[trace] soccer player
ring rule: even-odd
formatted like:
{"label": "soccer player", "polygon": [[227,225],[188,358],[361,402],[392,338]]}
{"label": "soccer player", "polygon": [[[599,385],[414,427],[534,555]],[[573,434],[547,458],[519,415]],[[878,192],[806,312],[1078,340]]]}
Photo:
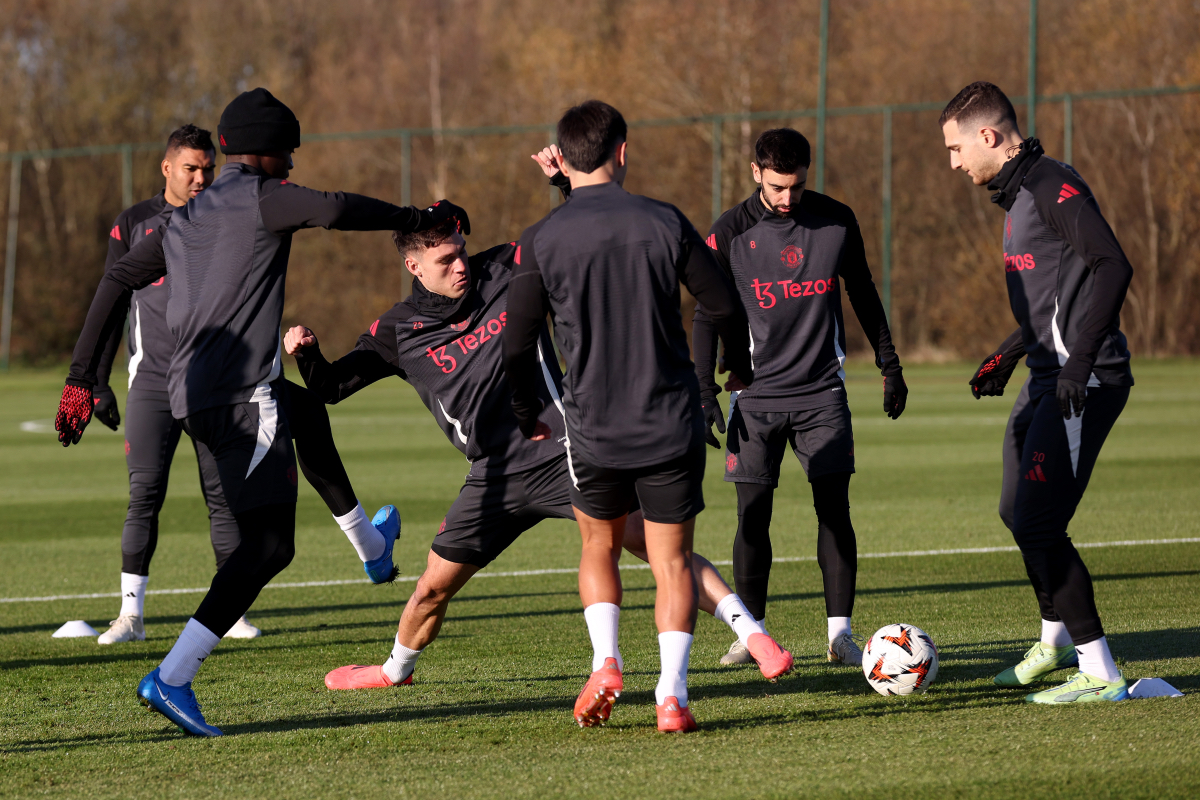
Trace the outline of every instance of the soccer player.
{"label": "soccer player", "polygon": [[681,280],[708,308],[726,344],[729,365],[746,383],[752,382],[745,320],[731,286],[691,224],[675,206],[626,192],[622,186],[627,170],[626,122],[615,108],[597,100],[569,109],[556,125],[563,171],[572,186],[571,199],[522,234],[511,284],[504,337],[505,368],[513,391],[513,407],[522,433],[536,442],[555,435],[540,417],[545,405],[537,390],[539,341],[547,311],[553,315],[556,336],[569,365],[563,398],[571,503],[581,531],[580,593],[595,652],[592,673],[576,704],[575,719],[584,726],[602,723],[623,686],[616,646],[621,587],[618,565],[629,507],[636,496],[644,515],[646,552],[657,584],[656,613],[662,671],[655,692],[659,731],[685,732],[697,729],[688,705],[686,678],[698,599],[691,565],[694,519],[703,508],[704,438],[699,392],[679,311]]}
{"label": "soccer player", "polygon": [[[748,199],[724,213],[712,226],[707,243],[738,290],[750,324],[755,383],[731,399],[725,480],[737,485],[738,523],[733,552],[735,587],[758,621],[765,617],[773,553],[770,536],[773,499],[786,446],[790,444],[809,479],[818,524],[817,555],[822,573],[827,620],[827,660],[836,663],[860,666],[862,655],[851,629],[857,570],[856,536],[850,519],[848,489],[855,468],[853,431],[843,372],[846,349],[842,304],[842,286],[875,353],[875,364],[883,373],[883,411],[894,420],[904,411],[908,392],[892,341],[888,322],[868,268],[862,236],[852,209],[805,186],[811,154],[808,140],[796,130],[787,128],[764,131],[757,140],[752,171],[758,187]],[[719,446],[710,426],[726,432],[714,376],[716,345],[709,309],[701,302],[694,316],[693,341],[710,445]],[[736,641],[720,663],[750,663],[754,656]],[[743,388],[735,380],[727,388]]]}
{"label": "soccer player", "polygon": [[[425,569],[404,608],[391,655],[381,667],[354,665],[334,669],[325,679],[329,689],[379,688],[412,683],[417,656],[438,636],[450,600],[476,572],[490,563],[524,531],[549,518],[573,519],[561,399],[561,377],[548,331],[544,325],[537,344],[544,357],[537,390],[545,405],[539,417],[554,435],[534,442],[521,435],[511,405],[512,394],[503,370],[499,332],[505,327],[508,288],[516,253],[515,243],[502,244],[468,258],[464,241],[452,221],[434,229],[406,235],[394,234],[395,245],[414,279],[412,295],[379,318],[351,352],[330,364],[324,357],[314,332],[303,326],[292,327],[284,336],[285,351],[294,355],[307,385],[328,403],[336,403],[384,377],[397,376],[412,384],[449,440],[472,462],[468,478],[433,541]],[[697,554],[692,561],[702,609],[725,621],[743,640],[765,635],[710,563]],[[628,517],[624,547],[646,561],[641,514]],[[783,656],[763,665],[763,675],[773,680],[790,666],[790,655],[776,646]],[[616,652],[616,641],[602,645]]]}
{"label": "soccer player", "polygon": [[[168,291],[165,278],[122,298],[122,304],[129,309],[129,372],[125,422],[126,456],[130,482],[130,500],[122,535],[121,605],[119,616],[97,640],[102,645],[145,639],[144,606],[150,563],[157,547],[159,514],[165,500],[171,463],[183,428],[172,416],[167,391],[167,370],[174,344],[165,320]],[[110,231],[106,271],[167,219],[175,208],[183,206],[213,182],[216,152],[209,132],[188,123],[170,134],[161,168],[166,183],[162,192],[121,212]],[[241,541],[237,524],[222,495],[215,463],[206,445],[192,439],[199,467],[201,486],[209,510],[210,534],[218,570]],[[108,379],[123,333],[116,327],[103,355],[94,392],[95,417],[115,432],[122,420]],[[255,638],[262,633],[242,616],[225,636],[235,638]]]}
{"label": "soccer player", "polygon": [[281,380],[281,321],[287,265],[293,233],[316,226],[346,230],[418,230],[455,217],[467,228],[466,213],[445,201],[429,209],[403,208],[359,195],[316,192],[288,182],[293,150],[300,145],[300,125],[292,111],[262,88],[241,94],[224,109],[217,131],[227,162],[218,179],[116,263],[102,278],[78,342],[55,424],[64,447],[79,441],[93,409],[92,393],[102,346],[120,322],[120,298],[126,291],[139,289],[170,273],[171,288],[166,317],[176,342],[167,376],[172,412],[192,438],[208,446],[217,464],[223,494],[238,524],[242,542],[217,573],[210,590],[161,665],[144,678],[137,689],[142,701],[192,735],[217,736],[222,732],[205,722],[190,686],[202,662],[269,581],[289,564],[294,554],[297,477],[291,439],[295,437],[306,476],[331,507],[343,502],[363,524],[347,532],[353,543],[366,543],[381,552],[376,566],[393,574],[390,551],[400,524],[393,508],[387,506],[372,525],[358,505],[335,449],[319,446],[305,455],[309,444],[331,444],[324,431],[315,431],[306,392]]}
{"label": "soccer player", "polygon": [[991,199],[1006,212],[1003,236],[1005,276],[1012,310],[1019,326],[981,366],[969,382],[975,397],[1000,395],[1021,357],[1026,356],[1030,375],[1017,396],[1004,437],[1000,514],[1020,549],[1042,616],[1042,636],[1019,663],[994,678],[1000,686],[1025,686],[1061,668],[1078,664],[1079,670],[1066,683],[1025,697],[1032,703],[1063,703],[1125,699],[1128,688],[1110,653],[1095,601],[1091,577],[1067,532],[1106,437],[1126,403],[1133,383],[1126,340],[1119,328],[1119,315],[1133,270],[1089,188],[1073,167],[1047,157],[1038,140],[1022,138],[1012,104],[998,86],[979,81],[964,88],[944,109],[940,121],[952,168],[964,171],[976,185],[994,192]]}

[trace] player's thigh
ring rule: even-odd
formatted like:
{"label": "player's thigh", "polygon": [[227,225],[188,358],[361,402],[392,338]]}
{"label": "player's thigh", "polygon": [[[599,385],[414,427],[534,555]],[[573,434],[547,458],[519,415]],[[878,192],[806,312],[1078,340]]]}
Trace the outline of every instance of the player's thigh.
{"label": "player's thigh", "polygon": [[[681,456],[661,465],[638,469],[635,480],[636,495],[646,523],[646,534],[648,542],[654,524],[665,525],[680,525],[694,519],[704,509],[703,482],[706,463],[705,445],[701,444]],[[628,513],[628,504],[623,513]]]}
{"label": "player's thigh", "polygon": [[1130,387],[1101,386],[1088,389],[1084,412],[1079,419],[1079,442],[1069,441],[1075,461],[1075,473],[1080,493],[1085,492],[1098,456],[1107,437],[1126,404],[1130,393]]}
{"label": "player's thigh", "polygon": [[261,506],[294,503],[297,497],[297,476],[295,456],[286,418],[272,392],[256,395],[257,399],[243,403],[205,409],[190,416],[184,421],[184,426],[190,436],[208,447],[215,462],[225,500],[231,512],[237,515]]}
{"label": "player's thigh", "polygon": [[781,464],[788,440],[788,414],[784,412],[765,412],[746,410],[736,404],[730,418],[728,429],[724,481],[738,483],[750,483],[777,486]]}
{"label": "player's thigh", "polygon": [[628,514],[637,496],[636,482],[638,473],[632,470],[601,467],[573,458],[568,461],[570,483],[568,487],[571,505],[587,516],[597,520],[616,520]]}
{"label": "player's thigh", "polygon": [[1030,400],[1030,380],[1027,379],[1018,394],[1007,423],[1002,445],[1002,483],[999,513],[1006,526],[1013,530],[1016,495],[1022,475],[1020,470],[1025,441],[1033,419],[1035,407]]}
{"label": "player's thigh", "polygon": [[125,446],[127,465],[130,473],[146,473],[152,475],[161,475],[161,481],[165,486],[170,460],[180,435],[180,424],[172,415],[167,392],[148,391],[135,388],[128,394],[125,421]]}
{"label": "player's thigh", "polygon": [[847,404],[839,404],[791,413],[789,437],[794,452],[810,481],[830,474],[855,472],[854,441],[850,410]]}
{"label": "player's thigh", "polygon": [[1072,427],[1078,427],[1078,418],[1064,421],[1052,386],[1030,388],[1030,401],[1034,411],[1026,432],[1017,473],[1013,517],[1013,534],[1021,547],[1043,547],[1063,539],[1081,496],[1070,445]]}
{"label": "player's thigh", "polygon": [[519,513],[524,506],[524,488],[521,478],[519,474],[491,476],[485,478],[469,477],[443,520],[431,546],[432,551],[446,561],[484,568],[523,532],[536,523],[520,518]]}

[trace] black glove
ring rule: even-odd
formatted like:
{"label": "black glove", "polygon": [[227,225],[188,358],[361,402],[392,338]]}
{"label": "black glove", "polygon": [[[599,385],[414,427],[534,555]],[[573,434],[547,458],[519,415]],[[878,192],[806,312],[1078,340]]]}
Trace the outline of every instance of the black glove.
{"label": "black glove", "polygon": [[1072,415],[1072,406],[1074,406],[1074,416],[1082,416],[1087,394],[1086,383],[1061,377],[1057,380],[1056,395],[1064,419],[1070,419]]}
{"label": "black glove", "polygon": [[443,199],[435,203],[426,209],[423,215],[421,229],[427,229],[435,227],[448,219],[455,218],[458,222],[458,231],[464,235],[470,235],[470,222],[466,210],[448,201]]}
{"label": "black glove", "polygon": [[984,360],[975,374],[969,382],[973,395],[977,399],[983,396],[1002,396],[1006,385],[1013,372],[1020,361],[1020,356],[1015,357],[1002,351],[997,351]]}
{"label": "black glove", "polygon": [[121,419],[116,398],[113,392],[109,386],[96,386],[93,391],[93,397],[94,407],[93,416],[111,430],[117,431]]}
{"label": "black glove", "polygon": [[908,389],[900,371],[894,375],[885,376],[883,383],[884,388],[883,409],[892,420],[898,419],[905,409],[908,393]]}
{"label": "black glove", "polygon": [[59,433],[58,439],[64,447],[78,443],[92,415],[94,403],[91,387],[79,385],[68,382],[64,388],[55,422],[55,428]]}
{"label": "black glove", "polygon": [[704,416],[705,430],[705,442],[714,448],[721,449],[721,444],[711,430],[715,422],[718,431],[723,434],[727,432],[723,413],[718,400],[715,396],[710,397],[704,396],[702,400],[702,411]]}

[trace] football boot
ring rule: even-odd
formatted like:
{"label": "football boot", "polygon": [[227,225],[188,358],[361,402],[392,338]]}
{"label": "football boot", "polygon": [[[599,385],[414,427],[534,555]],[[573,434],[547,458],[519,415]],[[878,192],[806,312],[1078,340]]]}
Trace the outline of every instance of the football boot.
{"label": "football boot", "polygon": [[143,617],[135,615],[122,615],[110,622],[110,628],[98,636],[97,643],[103,645],[132,641],[145,641],[145,635]]}
{"label": "football boot", "polygon": [[348,665],[329,672],[325,677],[325,684],[329,690],[346,690],[390,687],[400,685],[411,685],[413,681],[413,672],[398,684],[392,682],[388,676],[383,672],[382,666],[374,665],[367,666],[361,665]]}
{"label": "football boot", "polygon": [[1039,692],[1027,695],[1025,699],[1026,703],[1047,704],[1054,704],[1124,700],[1128,698],[1128,686],[1123,674],[1119,672],[1116,681],[1106,681],[1080,671],[1064,684]]}
{"label": "football boot", "polygon": [[592,673],[579,696],[574,707],[574,719],[580,727],[591,727],[604,724],[609,719],[613,703],[620,695],[623,690],[623,676],[615,658],[610,657],[605,659],[603,666]]}
{"label": "football boot", "polygon": [[206,723],[191,686],[191,682],[179,687],[171,686],[163,682],[160,677],[160,668],[156,668],[142,679],[137,689],[140,702],[151,710],[161,714],[179,727],[182,732],[194,736],[217,737],[223,735],[221,730]]}
{"label": "football boot", "polygon": [[764,677],[774,683],[777,678],[791,671],[795,663],[792,654],[783,648],[769,635],[758,633],[750,635],[747,641],[747,650],[759,667]]}
{"label": "football boot", "polygon": [[728,652],[722,656],[719,663],[723,665],[743,665],[756,663],[748,648],[739,641],[741,640],[736,640],[730,647]]}
{"label": "football boot", "polygon": [[1025,653],[1023,660],[1016,665],[1005,670],[994,678],[994,685],[1014,687],[1026,685],[1059,669],[1078,665],[1078,658],[1073,645],[1055,647],[1039,641]]}
{"label": "football boot", "polygon": [[657,728],[660,732],[671,733],[684,733],[698,731],[698,726],[688,707],[680,706],[675,696],[667,696],[662,705],[656,705],[657,719]]}
{"label": "football boot", "polygon": [[223,638],[248,639],[258,638],[262,636],[262,630],[248,622],[244,615],[236,621],[231,629],[227,632]]}
{"label": "football boot", "polygon": [[401,526],[400,516],[395,506],[391,505],[386,505],[378,510],[372,521],[372,525],[383,535],[385,542],[385,549],[383,554],[377,558],[364,562],[364,571],[373,584],[391,583],[399,574],[399,570],[394,565],[392,557],[394,545],[400,534]]}
{"label": "football boot", "polygon": [[851,634],[844,633],[839,635],[828,644],[827,657],[828,662],[861,667],[862,661],[862,649]]}

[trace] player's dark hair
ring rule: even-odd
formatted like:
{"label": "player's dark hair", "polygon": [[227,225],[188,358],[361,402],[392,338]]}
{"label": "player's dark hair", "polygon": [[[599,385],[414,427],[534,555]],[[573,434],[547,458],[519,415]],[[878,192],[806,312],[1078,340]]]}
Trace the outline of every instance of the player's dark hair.
{"label": "player's dark hair", "polygon": [[452,236],[458,229],[458,221],[453,217],[432,228],[403,235],[400,231],[393,231],[392,240],[401,256],[408,257],[419,251],[440,245]]}
{"label": "player's dark hair", "polygon": [[1000,88],[990,82],[978,81],[963,88],[946,106],[939,119],[939,128],[952,120],[957,121],[960,129],[977,123],[989,125],[994,125],[1008,121],[1014,129],[1018,128],[1015,110],[1011,102]]}
{"label": "player's dark hair", "polygon": [[211,132],[189,123],[182,126],[171,133],[168,139],[166,150],[167,155],[181,149],[192,149],[207,152],[211,151],[216,152],[211,136]]}
{"label": "player's dark hair", "polygon": [[619,144],[627,139],[627,124],[619,111],[610,105],[597,100],[590,100],[567,110],[557,124],[558,145],[564,159],[571,168],[582,173],[592,173],[613,157]]}
{"label": "player's dark hair", "polygon": [[807,138],[792,128],[779,128],[765,131],[757,139],[755,147],[755,159],[760,169],[768,169],[781,174],[792,174],[803,168],[809,167],[811,162],[811,147]]}

